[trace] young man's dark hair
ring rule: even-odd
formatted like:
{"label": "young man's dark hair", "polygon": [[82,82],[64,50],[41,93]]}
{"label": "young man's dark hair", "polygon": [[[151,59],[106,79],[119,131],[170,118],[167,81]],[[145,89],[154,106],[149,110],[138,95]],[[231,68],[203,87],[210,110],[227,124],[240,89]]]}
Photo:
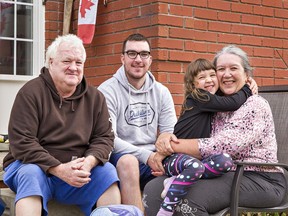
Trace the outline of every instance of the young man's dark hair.
{"label": "young man's dark hair", "polygon": [[122,50],[122,54],[126,53],[125,52],[126,45],[127,41],[146,41],[148,43],[149,47],[150,51],[151,50],[151,46],[150,43],[146,37],[139,33],[134,33],[136,34],[131,34],[131,35],[127,37],[123,43]]}

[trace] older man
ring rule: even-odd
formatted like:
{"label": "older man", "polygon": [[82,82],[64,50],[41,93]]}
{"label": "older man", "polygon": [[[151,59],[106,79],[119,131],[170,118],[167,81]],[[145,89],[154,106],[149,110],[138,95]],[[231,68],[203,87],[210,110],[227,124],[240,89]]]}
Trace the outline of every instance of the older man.
{"label": "older man", "polygon": [[40,76],[26,83],[18,93],[11,112],[9,127],[10,150],[4,161],[5,172],[4,181],[16,194],[16,216],[34,216],[47,215],[47,203],[51,198],[66,204],[77,204],[87,216],[91,213],[92,208],[95,205],[120,204],[120,193],[117,185],[118,179],[116,171],[113,165],[107,162],[113,147],[114,136],[105,99],[101,92],[87,84],[83,75],[86,53],[81,40],[75,35],[59,36],[48,48],[46,55],[46,66],[42,68]]}

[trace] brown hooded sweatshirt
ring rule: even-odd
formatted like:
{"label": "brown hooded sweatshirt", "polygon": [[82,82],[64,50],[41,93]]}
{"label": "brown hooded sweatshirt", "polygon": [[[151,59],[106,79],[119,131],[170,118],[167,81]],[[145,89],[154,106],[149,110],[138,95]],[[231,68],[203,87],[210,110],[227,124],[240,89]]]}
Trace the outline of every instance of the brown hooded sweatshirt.
{"label": "brown hooded sweatshirt", "polygon": [[26,83],[19,91],[16,97],[11,113],[8,131],[9,136],[10,148],[8,155],[4,159],[4,168],[16,160],[20,160],[24,164],[30,163],[39,165],[45,173],[51,167],[71,161],[72,156],[83,157],[92,155],[103,163],[107,162],[113,146],[114,135],[105,99],[102,93],[92,86],[88,86],[84,77],[72,96],[67,98],[61,98],[55,87],[49,72],[47,68],[42,68],[40,76]]}

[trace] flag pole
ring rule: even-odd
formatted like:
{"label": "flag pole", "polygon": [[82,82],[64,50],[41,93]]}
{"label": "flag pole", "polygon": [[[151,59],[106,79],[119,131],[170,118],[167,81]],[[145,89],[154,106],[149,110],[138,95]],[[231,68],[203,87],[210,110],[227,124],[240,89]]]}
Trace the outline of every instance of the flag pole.
{"label": "flag pole", "polygon": [[63,35],[65,35],[69,33],[70,28],[71,16],[72,12],[73,0],[65,0],[64,6],[64,10],[63,25]]}

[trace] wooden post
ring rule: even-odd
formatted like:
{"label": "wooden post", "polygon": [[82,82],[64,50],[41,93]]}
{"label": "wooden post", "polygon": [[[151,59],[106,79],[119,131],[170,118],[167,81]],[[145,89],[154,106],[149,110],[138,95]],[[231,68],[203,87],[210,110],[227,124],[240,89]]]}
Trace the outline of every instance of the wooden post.
{"label": "wooden post", "polygon": [[65,35],[69,33],[71,18],[73,2],[73,0],[65,0],[64,6],[64,10],[63,25],[63,35]]}

